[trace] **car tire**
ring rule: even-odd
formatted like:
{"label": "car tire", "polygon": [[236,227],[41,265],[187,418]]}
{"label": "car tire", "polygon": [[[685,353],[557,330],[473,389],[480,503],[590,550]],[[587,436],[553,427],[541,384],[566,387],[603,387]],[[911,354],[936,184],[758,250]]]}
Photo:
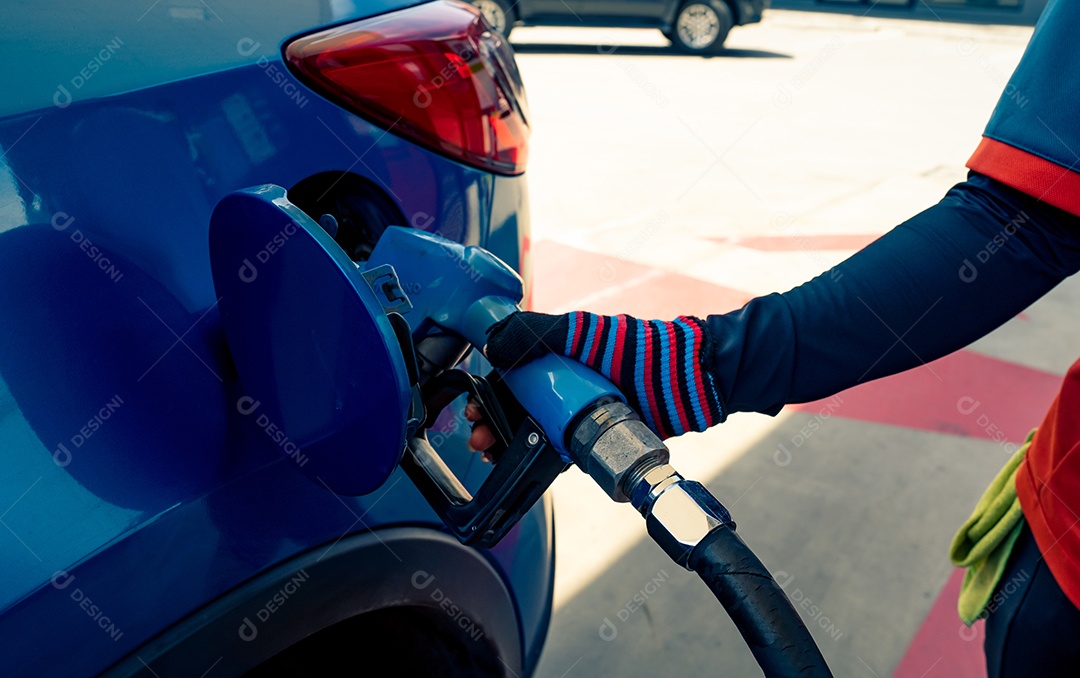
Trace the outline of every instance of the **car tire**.
{"label": "car tire", "polygon": [[509,36],[516,19],[513,8],[504,0],[470,0],[471,4],[479,10],[489,25],[505,37]]}
{"label": "car tire", "polygon": [[724,43],[734,23],[733,15],[729,6],[722,0],[687,0],[676,15],[675,21],[668,35],[674,46],[681,51],[693,54],[714,54],[722,51]]}

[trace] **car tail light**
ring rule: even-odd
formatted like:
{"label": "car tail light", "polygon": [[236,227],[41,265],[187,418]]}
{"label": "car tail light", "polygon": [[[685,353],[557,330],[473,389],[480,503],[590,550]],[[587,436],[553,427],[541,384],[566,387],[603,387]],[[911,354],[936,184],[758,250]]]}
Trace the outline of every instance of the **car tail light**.
{"label": "car tail light", "polygon": [[524,172],[529,131],[524,90],[511,49],[503,37],[491,29],[471,5],[440,0],[298,38],[287,46],[284,56],[296,74],[312,88],[382,127],[464,163],[503,175]]}

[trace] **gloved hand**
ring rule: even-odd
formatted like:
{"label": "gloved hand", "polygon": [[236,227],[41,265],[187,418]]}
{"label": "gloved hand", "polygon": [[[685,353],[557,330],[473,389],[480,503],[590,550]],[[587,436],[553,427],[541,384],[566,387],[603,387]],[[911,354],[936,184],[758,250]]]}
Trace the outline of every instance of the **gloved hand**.
{"label": "gloved hand", "polygon": [[702,431],[726,419],[712,374],[713,340],[708,326],[702,319],[683,315],[673,321],[642,321],[626,315],[604,316],[579,311],[560,316],[521,311],[489,327],[485,355],[495,368],[508,369],[551,352],[572,358],[601,373],[616,385],[654,433],[664,439],[691,431]]}

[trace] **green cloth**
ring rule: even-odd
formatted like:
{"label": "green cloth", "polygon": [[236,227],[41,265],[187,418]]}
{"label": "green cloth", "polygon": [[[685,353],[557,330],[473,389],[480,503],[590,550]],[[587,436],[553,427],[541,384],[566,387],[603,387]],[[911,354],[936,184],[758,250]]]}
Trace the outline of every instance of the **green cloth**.
{"label": "green cloth", "polygon": [[968,627],[979,618],[991,598],[1004,571],[1010,554],[1023,525],[1023,518],[1015,484],[1017,469],[1025,456],[1035,432],[1031,431],[1025,442],[1000,471],[977,504],[971,516],[955,535],[950,550],[950,559],[955,566],[967,568],[958,601],[959,616]]}

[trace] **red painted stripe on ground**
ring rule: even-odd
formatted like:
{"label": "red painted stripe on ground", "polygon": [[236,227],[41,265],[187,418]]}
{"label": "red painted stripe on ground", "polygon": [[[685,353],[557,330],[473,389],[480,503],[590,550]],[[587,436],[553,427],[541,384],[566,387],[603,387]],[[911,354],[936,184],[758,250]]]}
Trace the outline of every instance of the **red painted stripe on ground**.
{"label": "red painted stripe on ground", "polygon": [[826,400],[791,407],[796,410],[817,414],[822,417],[834,416],[962,436],[992,440],[1000,443],[1007,452],[1015,451],[1017,444],[1022,443],[1031,429],[1039,425],[1060,387],[1062,376],[968,351],[960,351],[922,367],[855,387]]}
{"label": "red painted stripe on ground", "polygon": [[983,678],[986,674],[986,665],[983,650],[984,622],[978,622],[970,629],[960,621],[957,611],[957,602],[964,571],[957,569],[951,575],[919,629],[893,674],[893,678]]}
{"label": "red painted stripe on ground", "polygon": [[589,298],[585,310],[604,315],[628,314],[638,318],[671,320],[682,314],[702,317],[738,309],[753,297],[748,293],[675,273],[665,272],[642,279],[646,274],[653,273],[656,269],[638,264],[620,261],[551,241],[533,242],[534,260],[534,311],[549,312],[577,307],[574,300]]}
{"label": "red painted stripe on ground", "polygon": [[757,236],[742,238],[715,238],[711,240],[732,244],[741,247],[767,252],[833,250],[844,250],[857,251],[879,238],[882,234],[845,234],[823,235],[807,235],[792,233],[793,234],[770,236]]}

